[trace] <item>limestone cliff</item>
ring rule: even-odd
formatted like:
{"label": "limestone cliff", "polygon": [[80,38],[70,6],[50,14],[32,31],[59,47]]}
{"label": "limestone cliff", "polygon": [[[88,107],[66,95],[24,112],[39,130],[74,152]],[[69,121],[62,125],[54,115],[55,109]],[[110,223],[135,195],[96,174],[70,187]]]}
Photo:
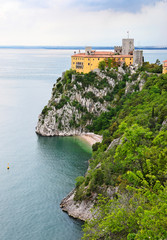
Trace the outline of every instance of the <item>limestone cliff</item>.
{"label": "limestone cliff", "polygon": [[[80,135],[89,131],[89,125],[91,125],[94,119],[102,113],[110,110],[111,106],[113,108],[117,107],[117,102],[122,96],[132,92],[141,90],[143,86],[145,76],[140,73],[138,73],[134,67],[123,68],[119,66],[118,70],[113,69],[102,71],[97,69],[87,74],[77,74],[75,71],[69,70],[62,74],[62,75],[53,86],[51,98],[48,103],[44,108],[39,116],[36,132],[41,135],[46,136],[61,136]],[[77,192],[75,188],[71,193],[63,199],[60,205],[63,211],[66,211],[69,215],[82,220],[86,220],[92,217],[92,212],[90,211],[96,201],[97,193],[93,194],[89,199],[82,199],[78,202],[75,198]],[[104,191],[111,197],[116,193],[118,189],[111,186],[105,189],[99,189],[100,191]],[[107,152],[115,146],[121,143],[121,138],[119,137],[111,142],[106,151]],[[95,168],[100,169],[102,165],[98,164]],[[82,191],[86,191],[86,188]]]}
{"label": "limestone cliff", "polygon": [[[61,78],[57,79],[57,83],[53,86],[51,98],[48,103],[44,108],[39,116],[38,123],[37,122],[36,132],[41,135],[46,136],[61,136],[80,135],[80,134],[88,131],[87,126],[91,124],[94,118],[107,110],[114,95],[113,92],[117,87],[119,83],[124,80],[125,70],[119,67],[119,70],[101,71],[98,69],[93,71],[88,74],[80,75],[71,70],[67,71],[63,73]],[[127,88],[126,92],[128,92],[130,88],[134,87],[127,83]],[[132,68],[131,71],[135,71]]]}
{"label": "limestone cliff", "polygon": [[[64,211],[68,213],[68,215],[81,220],[85,221],[91,219],[94,214],[92,211],[93,206],[96,204],[97,200],[98,193],[96,192],[92,193],[91,196],[85,199],[79,200],[76,201],[75,197],[77,190],[77,188],[73,190],[61,201],[60,206],[62,209]],[[118,192],[118,187],[109,186],[104,188],[99,186],[99,189],[102,194],[102,192],[104,193],[105,191],[105,195],[112,199],[114,195]],[[106,151],[107,151],[112,148],[113,148],[121,143],[121,138],[118,138],[113,140]],[[101,168],[101,164],[99,163],[95,168],[95,169],[99,169]],[[89,167],[85,176],[87,176],[88,172],[90,169],[90,167]],[[87,188],[86,186],[85,189]]]}

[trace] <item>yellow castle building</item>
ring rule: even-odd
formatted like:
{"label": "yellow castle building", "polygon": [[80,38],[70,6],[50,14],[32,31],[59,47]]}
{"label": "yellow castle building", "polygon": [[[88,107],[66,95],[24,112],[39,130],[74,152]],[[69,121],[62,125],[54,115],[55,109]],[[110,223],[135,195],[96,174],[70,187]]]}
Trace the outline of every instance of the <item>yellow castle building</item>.
{"label": "yellow castle building", "polygon": [[163,61],[163,73],[166,74],[167,72],[167,60]]}
{"label": "yellow castle building", "polygon": [[128,39],[130,38],[126,39],[122,39],[122,46],[120,46],[114,47],[114,51],[93,51],[91,47],[87,47],[86,46],[84,54],[79,51],[78,53],[75,52],[71,57],[71,69],[75,70],[80,73],[88,73],[93,70],[98,68],[99,64],[99,62],[104,61],[108,62],[108,59],[113,59],[113,61],[121,63],[125,63],[128,66],[134,64],[142,65],[143,61],[143,51],[139,50],[135,51],[134,48],[134,39]]}

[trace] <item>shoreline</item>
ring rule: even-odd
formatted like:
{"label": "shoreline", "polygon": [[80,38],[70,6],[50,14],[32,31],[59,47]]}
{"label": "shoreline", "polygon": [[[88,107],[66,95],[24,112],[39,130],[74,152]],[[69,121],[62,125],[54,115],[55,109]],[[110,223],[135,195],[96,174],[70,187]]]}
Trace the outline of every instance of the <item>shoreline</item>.
{"label": "shoreline", "polygon": [[44,137],[76,137],[80,139],[85,141],[86,142],[91,146],[96,143],[99,142],[101,143],[103,139],[104,138],[100,135],[96,134],[89,132],[91,133],[72,134],[68,135],[46,135],[42,134],[36,130],[37,131],[35,131],[37,135]]}
{"label": "shoreline", "polygon": [[92,133],[83,133],[83,134],[76,136],[79,138],[80,138],[85,141],[91,146],[96,143],[98,142],[102,142],[102,137],[103,136]]}

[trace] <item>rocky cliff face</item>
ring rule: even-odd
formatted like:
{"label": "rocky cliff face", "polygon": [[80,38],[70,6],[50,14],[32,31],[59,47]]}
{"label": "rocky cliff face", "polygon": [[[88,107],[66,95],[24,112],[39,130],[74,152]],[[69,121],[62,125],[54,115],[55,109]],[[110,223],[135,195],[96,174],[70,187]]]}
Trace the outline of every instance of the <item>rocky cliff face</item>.
{"label": "rocky cliff face", "polygon": [[[123,80],[126,73],[121,67],[119,70],[104,71],[102,72],[98,69],[88,74],[82,75],[76,74],[74,71],[70,70],[63,73],[61,78],[59,78],[54,86],[53,86],[51,98],[48,103],[44,108],[39,116],[38,123],[37,122],[36,132],[41,135],[46,136],[61,136],[80,135],[80,134],[88,131],[87,126],[92,123],[93,118],[100,115],[102,112],[107,111],[110,102],[113,98],[113,92],[119,83]],[[130,87],[127,83],[127,88],[126,92],[129,92]]]}
{"label": "rocky cliff face", "polygon": [[75,194],[75,190],[74,190],[71,192],[61,201],[60,206],[62,209],[64,211],[68,213],[68,215],[81,220],[84,221],[85,221],[92,218],[92,214],[91,210],[94,204],[93,199],[92,199],[89,201],[84,200],[79,202],[75,202],[74,199]]}
{"label": "rocky cliff face", "polygon": [[[61,201],[60,206],[62,209],[64,211],[68,213],[68,215],[81,220],[85,221],[91,219],[94,215],[94,213],[92,211],[93,206],[97,203],[97,199],[98,193],[96,192],[90,195],[92,196],[85,199],[81,199],[83,200],[77,201],[75,199],[76,189],[74,189]],[[113,197],[118,191],[118,187],[107,186],[106,188],[100,187],[99,188],[101,192],[105,192],[105,195],[111,199],[113,199]],[[113,140],[106,151],[107,151],[112,148],[113,148],[121,143],[121,138],[118,138]],[[94,168],[96,169],[101,168],[101,164],[100,163]],[[90,168],[88,168],[87,172],[85,177],[90,169]],[[85,189],[87,188],[86,186]]]}
{"label": "rocky cliff face", "polygon": [[[80,75],[71,70],[65,72],[62,75],[53,86],[51,98],[40,114],[37,125],[36,130],[37,133],[44,136],[61,136],[80,135],[89,131],[88,127],[92,122],[94,118],[98,116],[103,112],[107,111],[111,106],[115,107],[118,100],[122,95],[141,90],[144,83],[144,76],[143,76],[135,71],[137,70],[132,67],[123,69],[121,66],[118,70],[110,69],[112,70],[101,71],[98,69],[88,74]],[[75,198],[77,190],[75,189],[63,199],[60,205],[63,211],[65,211],[71,216],[85,221],[91,218],[92,214],[91,210],[96,201],[97,195],[96,193],[87,200],[76,201]],[[118,191],[117,187],[113,188],[109,187],[105,189],[100,189],[100,191],[105,191],[110,198]],[[106,151],[121,143],[121,137],[113,140]],[[95,168],[101,168],[100,163]]]}
{"label": "rocky cliff face", "polygon": [[104,76],[100,76],[96,73],[92,73],[85,76],[83,75],[74,75],[72,71],[67,71],[62,77],[58,79],[56,84],[53,86],[51,99],[45,107],[39,117],[38,123],[36,128],[36,132],[44,136],[53,136],[57,135],[62,136],[75,135],[79,135],[86,131],[86,126],[90,124],[94,116],[96,116],[103,112],[107,110],[108,103],[105,99],[106,95],[112,92],[112,88],[115,84],[114,79],[104,79]]}

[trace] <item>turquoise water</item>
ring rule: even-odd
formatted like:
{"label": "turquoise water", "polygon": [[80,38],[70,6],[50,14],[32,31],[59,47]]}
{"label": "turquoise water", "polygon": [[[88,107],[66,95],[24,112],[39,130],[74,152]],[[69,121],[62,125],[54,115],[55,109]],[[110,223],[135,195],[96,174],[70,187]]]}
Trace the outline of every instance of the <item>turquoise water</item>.
{"label": "turquoise water", "polygon": [[[37,121],[38,115],[50,97],[51,89],[53,84],[60,73],[69,67],[70,61],[69,55],[72,53],[60,51],[48,51],[0,50],[0,240],[63,240],[80,239],[81,235],[81,223],[71,218],[59,208],[60,201],[74,188],[75,182],[75,178],[79,175],[84,175],[87,168],[87,162],[91,155],[90,147],[75,138],[67,137],[63,138],[57,137],[52,138],[40,137],[35,134],[35,128]],[[6,170],[8,162],[11,170]]]}
{"label": "turquoise water", "polygon": [[149,61],[151,63],[155,63],[158,58],[161,62],[161,63],[165,60],[167,60],[167,50],[145,50],[143,51],[144,59],[145,61]]}
{"label": "turquoise water", "polygon": [[[74,188],[75,182],[75,178],[79,175],[84,175],[87,168],[87,162],[91,155],[91,151],[90,147],[76,138],[68,137],[54,137],[50,138],[46,137],[40,137],[35,134],[35,128],[39,114],[50,98],[52,86],[63,71],[70,68],[70,57],[74,50],[14,49],[0,49],[0,240],[79,240],[82,234],[81,229],[81,223],[71,218],[59,208],[59,204],[62,198]],[[153,62],[158,58],[161,60],[167,59],[167,51],[165,50],[158,52],[146,52],[146,60]],[[8,162],[10,167],[10,171],[6,170]]]}

